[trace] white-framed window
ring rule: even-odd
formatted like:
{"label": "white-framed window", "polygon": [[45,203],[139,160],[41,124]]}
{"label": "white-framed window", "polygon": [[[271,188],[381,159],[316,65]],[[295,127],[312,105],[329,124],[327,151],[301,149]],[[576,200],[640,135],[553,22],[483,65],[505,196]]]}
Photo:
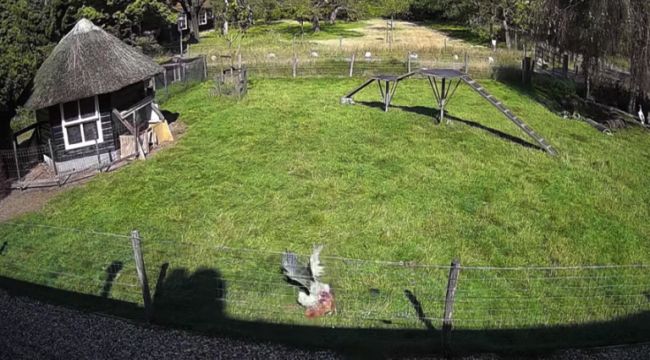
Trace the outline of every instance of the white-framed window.
{"label": "white-framed window", "polygon": [[60,104],[60,108],[64,141],[66,150],[74,149],[92,145],[97,141],[99,143],[103,142],[103,133],[101,125],[101,118],[99,110],[98,96],[94,96],[62,104]]}
{"label": "white-framed window", "polygon": [[204,9],[201,9],[199,15],[199,25],[206,25],[208,22],[208,11]]}
{"label": "white-framed window", "polygon": [[179,13],[177,25],[178,25],[178,30],[180,31],[187,30],[187,17],[185,13]]}

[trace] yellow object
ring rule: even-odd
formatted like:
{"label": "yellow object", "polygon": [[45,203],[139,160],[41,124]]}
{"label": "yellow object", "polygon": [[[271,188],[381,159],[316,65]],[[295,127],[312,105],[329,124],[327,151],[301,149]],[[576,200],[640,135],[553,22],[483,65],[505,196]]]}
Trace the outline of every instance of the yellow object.
{"label": "yellow object", "polygon": [[158,143],[162,143],[169,142],[173,141],[174,139],[169,126],[166,120],[154,124],[150,124],[150,129],[153,130],[158,141]]}

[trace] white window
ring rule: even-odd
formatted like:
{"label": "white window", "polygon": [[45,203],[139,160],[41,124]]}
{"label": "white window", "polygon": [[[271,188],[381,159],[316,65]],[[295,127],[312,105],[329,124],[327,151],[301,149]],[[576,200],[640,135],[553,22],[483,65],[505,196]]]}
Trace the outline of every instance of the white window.
{"label": "white window", "polygon": [[103,142],[103,135],[98,100],[97,96],[87,98],[70,102],[60,105],[63,135],[66,150],[74,149],[92,145],[97,141],[99,143]]}
{"label": "white window", "polygon": [[187,30],[187,17],[185,13],[180,13],[178,17],[178,30],[180,31]]}
{"label": "white window", "polygon": [[208,12],[209,11],[202,9],[199,14],[199,25],[206,25],[208,22]]}

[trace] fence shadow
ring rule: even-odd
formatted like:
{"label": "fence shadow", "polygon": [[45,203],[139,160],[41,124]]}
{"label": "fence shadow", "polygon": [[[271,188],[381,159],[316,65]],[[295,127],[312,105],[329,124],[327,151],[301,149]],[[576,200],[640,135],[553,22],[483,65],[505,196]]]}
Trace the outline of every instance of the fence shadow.
{"label": "fence shadow", "polygon": [[105,271],[106,273],[106,277],[103,288],[100,295],[101,297],[108,298],[114,282],[117,276],[123,268],[123,262],[119,261],[113,261],[107,268]]}
{"label": "fence shadow", "polygon": [[[353,357],[368,358],[377,358],[389,356],[411,356],[437,354],[442,352],[440,331],[430,328],[425,324],[426,329],[336,328],[282,324],[234,319],[226,317],[221,299],[225,294],[226,282],[221,279],[219,270],[204,268],[190,274],[186,269],[174,269],[168,275],[166,266],[154,299],[154,321],[160,324],[201,333],[263,341],[273,341],[299,347],[332,349]],[[541,327],[522,329],[497,329],[475,330],[455,329],[451,334],[450,349],[454,355],[462,355],[481,351],[500,352],[511,354],[538,354],[563,348],[642,342],[650,340],[650,312],[646,312],[605,322],[568,326]],[[26,296],[50,303],[144,322],[143,308],[135,304],[98,296],[81,294],[29,283],[0,276],[0,286],[13,295]]]}
{"label": "fence shadow", "polygon": [[[451,115],[446,112],[444,117],[449,119],[486,132],[499,138],[527,148],[543,151],[544,150],[540,147],[513,135],[504,132],[484,125],[474,121],[464,119]],[[432,118],[439,113],[433,107],[417,106],[391,105],[391,108],[393,108],[412,113],[425,116]],[[384,108],[384,104],[380,102],[375,101],[373,102],[359,102],[358,104],[383,110]]]}

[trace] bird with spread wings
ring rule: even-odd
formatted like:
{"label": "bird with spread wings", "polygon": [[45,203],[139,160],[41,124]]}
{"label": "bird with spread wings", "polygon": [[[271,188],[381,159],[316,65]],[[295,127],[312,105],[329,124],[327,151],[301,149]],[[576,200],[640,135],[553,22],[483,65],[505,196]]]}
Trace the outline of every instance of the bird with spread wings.
{"label": "bird with spread wings", "polygon": [[335,312],[335,304],[333,294],[329,285],[322,282],[321,277],[324,273],[324,268],[320,261],[320,256],[323,246],[315,246],[309,260],[309,262],[306,266],[299,263],[297,255],[291,252],[285,252],[282,257],[282,266],[283,272],[288,281],[299,286],[300,288],[297,301],[301,305],[306,308],[305,315],[309,318],[313,318],[323,316]]}

